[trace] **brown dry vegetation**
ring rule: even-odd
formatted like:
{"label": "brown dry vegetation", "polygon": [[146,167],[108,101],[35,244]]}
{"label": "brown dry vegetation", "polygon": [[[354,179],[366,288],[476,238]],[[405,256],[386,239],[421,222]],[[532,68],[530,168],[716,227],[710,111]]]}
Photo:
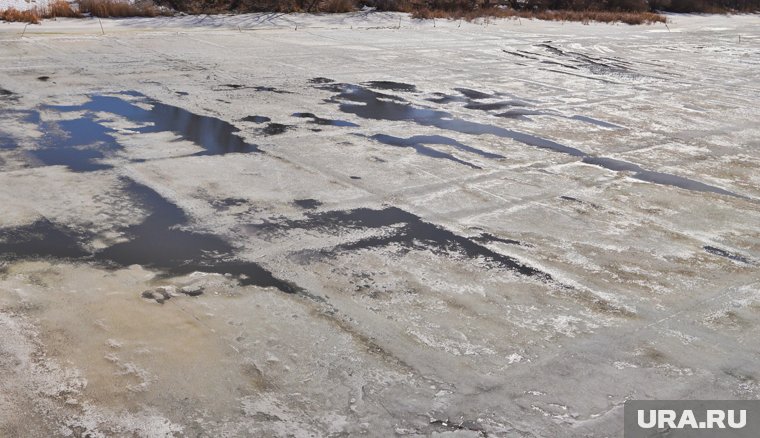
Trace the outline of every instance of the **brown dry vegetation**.
{"label": "brown dry vegetation", "polygon": [[413,18],[424,19],[431,19],[435,18],[472,20],[483,17],[514,18],[536,19],[554,21],[601,22],[613,23],[618,22],[630,24],[649,24],[657,22],[666,22],[665,16],[646,10],[620,10],[582,9],[578,10],[568,9],[553,10],[538,8],[514,8],[503,5],[493,7],[493,2],[488,0],[375,0],[372,4],[380,10],[406,12],[411,13]]}
{"label": "brown dry vegetation", "polygon": [[83,15],[72,7],[71,4],[64,0],[57,0],[51,3],[50,3],[47,9],[46,14],[44,14],[44,18],[79,18]]}
{"label": "brown dry vegetation", "polygon": [[649,24],[657,22],[666,22],[666,17],[655,12],[651,12],[645,7],[641,8],[642,2],[646,7],[646,3],[641,0],[620,0],[613,10],[604,10],[600,8],[592,7],[594,0],[589,0],[583,4],[583,8],[577,9],[572,9],[573,5],[580,5],[584,0],[576,0],[559,9],[547,9],[548,3],[541,3],[535,0],[532,7],[525,7],[525,3],[511,2],[507,0],[500,1],[486,0],[373,0],[371,4],[380,10],[406,12],[411,13],[413,18],[424,19],[440,18],[447,19],[463,19],[469,21],[483,17],[518,18],[547,20],[552,21],[603,22],[611,23],[620,22],[630,24]]}
{"label": "brown dry vegetation", "polygon": [[35,24],[39,23],[41,17],[36,10],[32,10],[20,11],[14,8],[10,8],[4,11],[0,11],[0,20],[11,22],[25,22]]}
{"label": "brown dry vegetation", "polygon": [[41,19],[52,18],[81,18],[88,14],[95,17],[154,17],[160,15],[167,15],[167,10],[158,7],[150,1],[144,1],[133,3],[122,0],[80,0],[73,5],[65,0],[55,0],[46,7],[22,11],[12,8],[0,12],[0,20],[11,22],[24,22],[38,25]]}
{"label": "brown dry vegetation", "polygon": [[78,3],[80,13],[87,14],[97,17],[154,17],[162,14],[162,11],[150,2],[142,2],[132,3],[121,0],[79,0]]}
{"label": "brown dry vegetation", "polygon": [[525,15],[518,14],[520,17],[525,16],[528,18],[536,18],[541,20],[560,21],[601,22],[613,23],[618,22],[629,24],[650,24],[659,22],[666,23],[667,21],[666,17],[660,14],[651,12],[631,12],[609,11],[539,11]]}
{"label": "brown dry vegetation", "polygon": [[156,0],[161,4],[176,10],[192,14],[211,13],[227,13],[272,12],[284,13],[299,12],[313,12],[338,13],[355,11],[359,6],[361,0]]}
{"label": "brown dry vegetation", "polygon": [[337,13],[350,12],[356,10],[356,3],[352,0],[325,0],[319,7],[319,11],[329,13]]}
{"label": "brown dry vegetation", "polygon": [[440,18],[447,19],[463,19],[469,21],[479,18],[486,17],[513,18],[536,19],[550,21],[570,21],[586,23],[595,22],[637,24],[650,24],[659,22],[666,23],[666,17],[657,13],[647,12],[594,11],[576,11],[570,10],[550,11],[517,10],[502,8],[494,8],[471,10],[450,10],[422,8],[412,12],[412,17],[422,19]]}
{"label": "brown dry vegetation", "polygon": [[600,22],[636,24],[646,24],[666,21],[665,17],[656,12],[660,10],[680,12],[748,12],[760,10],[760,0],[154,0],[141,0],[134,4],[124,0],[77,0],[78,7],[73,7],[64,0],[57,0],[47,8],[24,11],[10,9],[0,13],[0,20],[36,23],[43,18],[68,17],[80,17],[84,14],[99,17],[122,17],[167,15],[168,11],[164,6],[175,10],[193,14],[212,13],[281,12],[321,12],[332,13],[349,12],[364,6],[374,7],[378,10],[406,12],[419,19],[443,18],[471,20],[482,17],[524,18],[557,21]]}

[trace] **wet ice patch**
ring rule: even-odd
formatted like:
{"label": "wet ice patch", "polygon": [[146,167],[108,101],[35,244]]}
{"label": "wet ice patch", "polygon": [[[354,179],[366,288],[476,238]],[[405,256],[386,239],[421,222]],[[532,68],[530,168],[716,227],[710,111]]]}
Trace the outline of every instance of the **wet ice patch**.
{"label": "wet ice patch", "polygon": [[102,407],[95,407],[86,396],[87,379],[78,369],[65,366],[45,354],[35,327],[21,317],[0,312],[0,329],[3,334],[3,341],[0,347],[0,364],[9,359],[17,366],[3,368],[12,377],[0,382],[0,390],[18,400],[29,399],[34,409],[26,414],[33,415],[40,424],[46,424],[52,429],[57,430],[64,436],[71,436],[75,433],[95,438],[103,438],[116,435],[164,438],[182,432],[184,427],[173,423],[156,410],[146,407],[132,412],[126,410],[115,411]]}
{"label": "wet ice patch", "polygon": [[370,81],[365,83],[368,87],[376,89],[385,90],[407,92],[416,92],[417,90],[416,86],[411,84],[404,83],[391,81]]}
{"label": "wet ice patch", "polygon": [[271,121],[271,118],[265,116],[251,115],[253,116],[248,116],[242,119],[242,121],[250,122],[254,123],[259,124]]}
{"label": "wet ice patch", "polygon": [[342,243],[329,249],[319,251],[324,254],[347,252],[397,245],[402,248],[428,250],[444,255],[452,253],[462,254],[471,259],[480,259],[489,264],[513,271],[518,274],[548,282],[555,282],[551,275],[528,265],[517,259],[494,251],[470,239],[425,221],[413,214],[395,207],[390,207],[379,210],[364,208],[345,211],[307,212],[304,219],[281,219],[269,220],[259,224],[252,224],[247,228],[249,232],[268,238],[285,235],[294,230],[305,230],[330,234],[344,234],[349,230],[376,231],[367,237],[362,237],[357,240]]}
{"label": "wet ice patch", "polygon": [[707,245],[702,248],[707,252],[714,255],[726,258],[730,260],[744,264],[754,264],[749,258],[737,253],[729,251],[723,249],[708,245]]}
{"label": "wet ice patch", "polygon": [[291,115],[294,117],[311,119],[310,123],[321,125],[326,126],[324,125],[343,127],[356,127],[360,126],[354,123],[342,120],[330,119],[319,117],[312,113],[298,112]]}
{"label": "wet ice patch", "polygon": [[[128,196],[149,214],[141,223],[124,227],[120,232],[127,239],[101,249],[91,251],[83,249],[93,236],[82,234],[43,219],[29,225],[0,229],[0,258],[12,260],[52,258],[101,264],[106,267],[125,267],[135,264],[161,271],[166,275],[183,275],[198,271],[232,275],[241,285],[256,285],[262,287],[274,287],[288,293],[300,292],[300,288],[287,281],[278,279],[269,271],[256,263],[236,258],[234,247],[216,235],[192,232],[182,228],[188,225],[189,219],[183,210],[147,187],[127,179],[124,189]],[[143,297],[162,303],[172,297],[164,292],[152,291]]]}
{"label": "wet ice patch", "polygon": [[291,126],[278,123],[270,123],[265,127],[260,130],[264,135],[271,136],[278,135],[286,132]]}
{"label": "wet ice patch", "polygon": [[126,92],[119,95],[108,96],[102,95],[92,95],[83,105],[65,106],[50,106],[46,108],[58,112],[64,115],[72,113],[80,117],[74,119],[47,123],[44,130],[51,133],[42,143],[42,147],[34,151],[34,155],[46,165],[65,165],[75,171],[88,171],[106,169],[112,167],[99,161],[124,147],[115,138],[115,130],[107,126],[101,117],[105,115],[123,119],[138,127],[129,130],[138,134],[171,132],[183,140],[189,141],[204,150],[191,155],[222,155],[230,153],[241,153],[260,152],[257,146],[248,143],[238,134],[239,130],[227,122],[213,117],[199,115],[178,107],[162,103],[135,92]]}

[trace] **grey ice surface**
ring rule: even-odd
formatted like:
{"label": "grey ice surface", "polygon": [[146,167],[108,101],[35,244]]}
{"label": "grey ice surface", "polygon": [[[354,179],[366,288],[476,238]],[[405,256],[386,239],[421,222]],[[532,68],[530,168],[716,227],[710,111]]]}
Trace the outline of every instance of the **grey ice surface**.
{"label": "grey ice surface", "polygon": [[0,24],[0,436],[168,437],[363,436],[621,437],[623,402],[628,399],[757,399],[760,393],[760,24],[758,16],[669,16],[668,27],[497,20],[485,22],[415,21],[404,14],[364,13],[317,16],[271,14],[106,20],[59,20],[35,26]]}

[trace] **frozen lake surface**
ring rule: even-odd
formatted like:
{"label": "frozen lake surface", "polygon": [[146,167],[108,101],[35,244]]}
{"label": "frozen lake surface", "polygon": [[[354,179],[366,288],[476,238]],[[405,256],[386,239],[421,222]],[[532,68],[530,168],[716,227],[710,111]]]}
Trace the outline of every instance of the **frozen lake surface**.
{"label": "frozen lake surface", "polygon": [[271,14],[103,20],[57,20],[34,27],[0,22],[0,400],[0,436],[578,436],[620,436],[625,399],[757,399],[760,395],[760,72],[760,19],[756,16],[671,16],[667,27],[501,20],[476,23],[411,21],[405,14],[365,13],[316,16]]}
{"label": "frozen lake surface", "polygon": [[14,8],[18,10],[25,10],[37,8],[44,8],[51,2],[47,0],[0,0],[0,11],[5,10],[10,8]]}

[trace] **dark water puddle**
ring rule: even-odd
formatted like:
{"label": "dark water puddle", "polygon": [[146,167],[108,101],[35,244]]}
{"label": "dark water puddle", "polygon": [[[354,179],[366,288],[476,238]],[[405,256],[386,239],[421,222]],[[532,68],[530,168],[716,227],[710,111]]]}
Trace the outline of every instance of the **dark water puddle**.
{"label": "dark water puddle", "polygon": [[96,95],[90,97],[89,101],[81,105],[71,106],[50,106],[49,108],[63,113],[86,111],[84,117],[78,120],[58,122],[59,127],[66,133],[63,137],[53,137],[47,140],[44,149],[35,151],[35,155],[48,165],[65,164],[74,170],[95,170],[102,167],[92,160],[105,157],[108,153],[121,147],[110,134],[114,131],[97,120],[95,113],[107,113],[115,115],[142,126],[134,130],[140,133],[172,132],[183,140],[189,141],[205,150],[192,155],[221,155],[229,153],[238,153],[261,152],[256,145],[248,143],[236,133],[240,131],[229,123],[217,118],[195,114],[182,108],[162,103],[134,92],[127,92],[122,94],[138,97],[140,102],[150,105],[151,109],[145,109],[120,97]]}
{"label": "dark water puddle", "polygon": [[383,90],[395,91],[406,92],[416,92],[417,90],[415,85],[405,83],[389,81],[371,81],[363,83],[371,88]]}
{"label": "dark water puddle", "polygon": [[427,98],[426,100],[435,103],[442,104],[446,104],[455,102],[459,102],[470,103],[470,100],[462,96],[457,96],[451,95],[444,93],[437,92],[432,94],[436,97]]}
{"label": "dark water puddle", "polygon": [[248,204],[248,200],[241,198],[224,198],[222,199],[214,199],[211,203],[214,208],[218,210],[226,210],[233,207],[236,207]]}
{"label": "dark water puddle", "polygon": [[111,153],[122,148],[111,134],[112,130],[89,118],[78,119],[61,121],[55,124],[64,135],[56,135],[54,130],[42,129],[47,133],[42,143],[43,147],[30,152],[34,157],[46,165],[66,165],[71,171],[82,172],[109,169],[110,165],[96,162]]}
{"label": "dark water puddle", "polygon": [[[481,169],[481,167],[458,158],[450,154],[425,146],[424,144],[449,144],[445,142],[446,137],[441,137],[441,140],[434,139],[435,136],[419,136],[406,139],[383,134],[375,134],[369,138],[384,144],[399,147],[412,148],[418,153],[429,157],[448,160],[477,169]],[[452,138],[450,142],[455,142]]]}
{"label": "dark water puddle", "polygon": [[309,80],[309,82],[313,84],[325,84],[335,82],[334,80],[329,78],[323,77],[316,77]]}
{"label": "dark water puddle", "polygon": [[44,82],[47,82],[50,78],[50,76],[40,76],[36,78],[38,79],[37,80]]}
{"label": "dark water puddle", "polygon": [[7,120],[20,121],[18,122],[39,125],[41,122],[41,118],[39,112],[34,110],[0,109],[0,149],[14,149],[18,147],[18,142],[13,136],[3,129]]}
{"label": "dark water puddle", "polygon": [[409,121],[425,126],[431,126],[464,134],[477,135],[492,135],[512,139],[522,143],[541,148],[545,148],[579,157],[586,155],[583,151],[535,136],[491,125],[454,118],[451,114],[445,111],[416,107],[405,101],[389,100],[371,90],[356,85],[341,85],[339,94],[328,101],[338,103],[341,111],[359,116],[367,119],[397,121]]}
{"label": "dark water puddle", "polygon": [[[527,101],[505,93],[487,93],[476,90],[465,88],[454,88],[460,95],[452,95],[438,92],[433,93],[435,97],[425,99],[435,103],[445,104],[452,103],[465,103],[465,108],[485,111],[498,110],[506,107],[521,106],[529,106],[532,104]],[[487,99],[503,99],[498,102],[481,102]],[[503,97],[510,97],[510,99],[504,101]]]}
{"label": "dark water puddle", "polygon": [[322,202],[318,201],[319,200],[308,198],[310,199],[302,199],[294,200],[293,203],[297,206],[304,209],[311,210],[315,209],[322,205]]}
{"label": "dark water puddle", "polygon": [[222,239],[214,235],[194,233],[177,228],[188,223],[188,218],[180,208],[166,200],[153,190],[131,181],[126,188],[127,192],[145,209],[151,214],[140,224],[127,227],[122,231],[128,236],[129,241],[115,244],[96,253],[95,258],[101,261],[111,262],[121,266],[136,264],[169,271],[176,274],[178,270],[185,272],[192,272],[191,266],[196,268],[209,265],[219,258],[232,252],[232,247]]}
{"label": "dark water puddle", "polygon": [[531,120],[525,116],[536,115],[562,117],[581,121],[599,126],[608,128],[621,129],[622,127],[614,124],[589,117],[578,115],[567,117],[553,111],[533,110],[524,108],[533,106],[533,104],[521,99],[516,98],[494,102],[484,102],[481,100],[499,98],[505,94],[490,94],[474,90],[463,88],[454,89],[462,94],[462,96],[453,96],[442,93],[435,93],[436,97],[426,99],[430,102],[447,104],[445,103],[458,102],[465,103],[464,108],[486,112],[506,109],[508,110],[494,115],[498,117],[523,120]]}
{"label": "dark water puddle", "polygon": [[363,179],[359,176],[352,175],[348,177],[351,179],[355,180],[359,180]]}
{"label": "dark water puddle", "polygon": [[657,184],[666,185],[699,192],[708,192],[742,198],[746,199],[746,197],[736,194],[721,188],[686,178],[670,174],[646,170],[635,164],[615,159],[601,157],[585,156],[582,161],[585,163],[602,167],[609,170],[631,172],[633,173],[632,177],[640,180]]}
{"label": "dark water puddle", "polygon": [[[0,115],[4,116],[9,115],[13,118],[20,116],[18,119],[27,123],[38,124],[40,120],[39,113],[35,111],[4,110],[3,110],[0,110]],[[0,120],[0,150],[5,149],[14,149],[18,147],[17,141],[9,134],[3,130],[3,125],[5,117]]]}
{"label": "dark water puddle", "polygon": [[623,129],[623,127],[612,123],[600,120],[585,116],[579,115],[575,115],[569,118],[573,119],[578,120],[597,125],[602,127],[614,129]]}
{"label": "dark water puddle", "polygon": [[259,124],[271,121],[271,118],[265,116],[251,115],[253,116],[248,116],[242,119],[242,121],[250,122],[254,123]]}
{"label": "dark water puddle", "polygon": [[0,103],[7,102],[14,102],[18,101],[19,96],[15,93],[1,87],[0,88]]}
{"label": "dark water puddle", "polygon": [[476,100],[489,99],[497,97],[495,95],[471,89],[465,88],[455,88],[455,90],[461,94],[469,99]]}
{"label": "dark water puddle", "polygon": [[274,277],[272,273],[255,263],[235,259],[233,247],[218,236],[181,230],[190,220],[183,211],[151,189],[133,181],[128,181],[125,188],[127,193],[150,214],[141,224],[129,226],[121,230],[129,240],[92,253],[85,251],[81,243],[92,236],[81,236],[61,226],[42,220],[27,226],[0,230],[0,257],[11,259],[46,258],[63,258],[86,262],[93,262],[109,267],[124,267],[136,264],[163,272],[168,276],[183,275],[198,271],[234,275],[242,285],[254,285],[264,287],[274,287],[289,293],[300,292],[299,288],[291,283]]}
{"label": "dark water puddle", "polygon": [[321,125],[335,126],[342,127],[357,127],[360,125],[350,122],[341,120],[329,119],[322,118],[317,116],[312,113],[299,112],[291,114],[293,117],[302,118],[308,118],[312,119],[310,123]]}
{"label": "dark water puddle", "polygon": [[462,254],[472,259],[484,259],[487,263],[516,272],[521,275],[549,282],[555,281],[549,274],[527,265],[516,259],[496,252],[470,239],[463,237],[443,228],[424,221],[418,216],[395,207],[390,207],[380,210],[361,208],[353,210],[320,212],[316,213],[306,212],[306,219],[298,220],[282,220],[248,227],[252,232],[273,235],[280,235],[294,229],[301,229],[339,236],[347,230],[382,230],[387,232],[379,236],[367,237],[354,242],[342,244],[321,252],[328,255],[365,249],[380,248],[395,244],[407,249],[430,250],[439,254],[454,252]]}
{"label": "dark water puddle", "polygon": [[462,151],[472,153],[490,159],[500,159],[505,158],[503,155],[487,152],[480,149],[474,148],[448,137],[437,135],[418,135],[407,138],[403,138],[382,134],[377,134],[368,138],[389,145],[399,147],[409,147],[413,148],[420,154],[434,158],[440,158],[449,160],[475,168],[481,168],[469,162],[464,161],[449,154],[424,146],[430,144],[451,146]]}
{"label": "dark water puddle", "polygon": [[188,96],[189,94],[188,92],[180,91],[176,91],[175,94],[179,96]]}
{"label": "dark water puddle", "polygon": [[491,135],[511,139],[523,144],[564,154],[583,159],[584,163],[595,165],[609,170],[634,172],[633,177],[645,181],[701,192],[709,192],[747,199],[724,189],[674,175],[646,170],[637,165],[619,160],[593,156],[581,150],[530,134],[483,123],[474,122],[456,118],[450,112],[428,108],[417,107],[405,100],[387,99],[384,95],[360,86],[348,84],[330,84],[327,89],[338,93],[326,101],[338,104],[341,111],[367,119],[393,121],[408,121],[423,126],[430,126],[445,130],[472,135]]}
{"label": "dark water puddle", "polygon": [[5,149],[13,149],[17,147],[17,143],[9,136],[7,136],[0,134],[0,150]]}
{"label": "dark water puddle", "polygon": [[498,117],[514,119],[526,119],[528,115],[549,115],[553,116],[556,114],[551,114],[543,111],[537,110],[526,109],[518,108],[514,108],[495,115]]}
{"label": "dark water puddle", "polygon": [[508,101],[490,102],[471,102],[466,104],[464,108],[485,111],[500,110],[504,108],[513,107],[524,107],[529,105],[525,102],[517,100],[506,100]]}
{"label": "dark water puddle", "polygon": [[280,94],[292,94],[292,92],[284,90],[279,89],[275,87],[265,86],[250,86],[239,84],[223,84],[218,88],[213,91],[226,91],[233,90],[250,89],[259,92],[270,92]]}
{"label": "dark water puddle", "polygon": [[489,233],[483,233],[479,236],[473,237],[472,240],[482,243],[486,243],[497,242],[505,244],[523,246],[528,246],[517,240],[511,239],[502,238]]}
{"label": "dark water puddle", "polygon": [[260,131],[267,136],[278,135],[284,133],[293,126],[276,123],[270,123]]}
{"label": "dark water puddle", "polygon": [[282,90],[274,87],[264,86],[253,86],[255,87],[250,87],[252,88],[256,91],[261,92],[270,92],[278,94],[292,94],[292,92],[286,90]]}
{"label": "dark water puddle", "polygon": [[41,219],[29,225],[19,227],[0,229],[0,258],[8,260],[18,260],[35,258],[78,259],[89,255],[79,244],[81,236],[65,227],[54,224],[46,219]]}
{"label": "dark water puddle", "polygon": [[718,248],[711,246],[703,246],[703,249],[708,253],[746,264],[753,264],[750,259],[742,255],[731,252]]}

